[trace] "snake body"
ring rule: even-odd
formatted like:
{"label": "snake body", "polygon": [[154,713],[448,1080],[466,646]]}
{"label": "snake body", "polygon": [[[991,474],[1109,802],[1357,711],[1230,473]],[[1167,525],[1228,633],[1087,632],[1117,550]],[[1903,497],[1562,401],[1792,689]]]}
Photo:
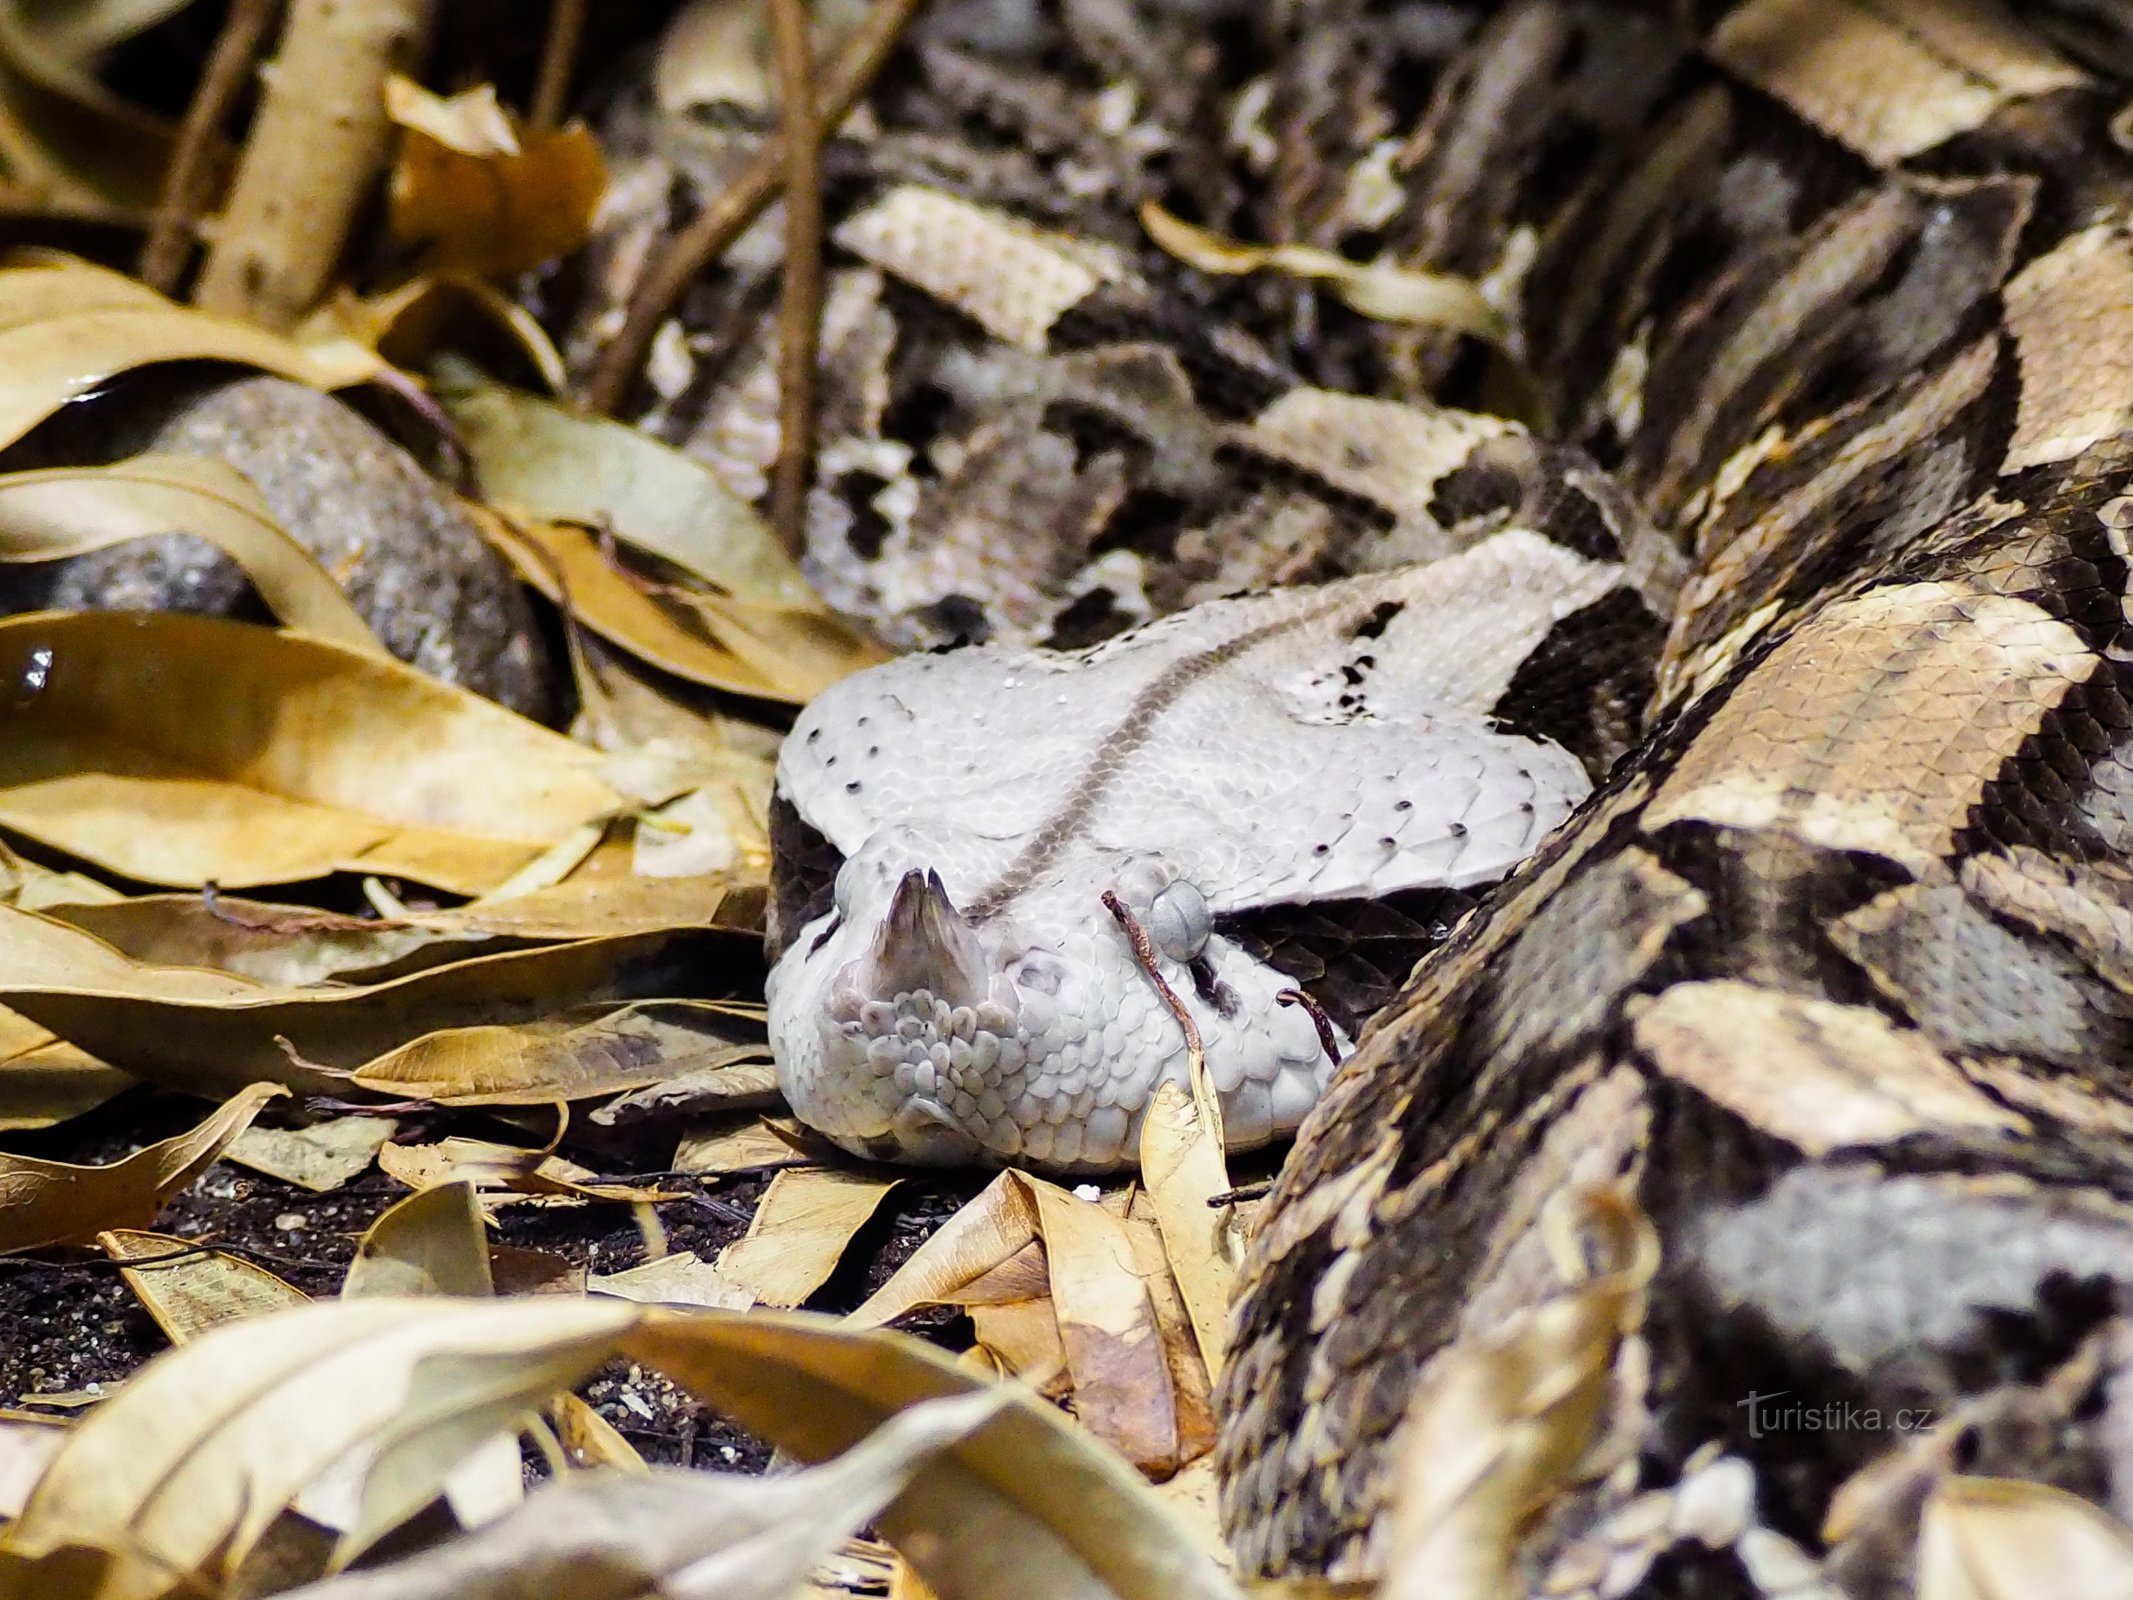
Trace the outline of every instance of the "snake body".
{"label": "snake body", "polygon": [[[1219,1391],[1224,1522],[1248,1569],[1366,1577],[1454,1532],[1495,1594],[1916,1594],[1919,1529],[1955,1479],[2025,1479],[2133,1513],[2126,1306],[2133,1252],[2133,168],[2120,144],[2133,26],[2108,4],[2006,8],[1986,0],[1521,1],[1489,8],[1402,121],[1397,38],[1352,0],[1295,0],[1274,23],[1288,47],[1228,112],[1252,197],[1181,133],[1178,181],[1239,231],[1473,276],[1505,307],[1533,430],[1435,407],[1428,394],[1497,383],[1471,343],[1434,330],[1366,324],[1295,288],[1212,292],[1123,243],[900,180],[872,189],[841,229],[848,299],[831,355],[884,373],[826,450],[812,571],[904,645],[987,634],[993,652],[1078,643],[1239,586],[1329,579],[1386,584],[1531,537],[1617,575],[1525,637],[1498,694],[1464,709],[1575,760],[1598,786],[1420,965],[1325,1087],[1256,1227]],[[1150,680],[1116,666],[1191,623],[1156,623],[1095,652],[1123,681],[1066,723],[1087,735],[977,829],[950,795],[958,845],[908,825],[869,887],[878,924],[915,871],[961,913],[999,910],[1018,855],[1094,771]],[[1583,1434],[1531,1416],[1497,1442],[1576,1436],[1563,1461],[1434,1502],[1427,1463],[1472,1382],[1546,1321],[1606,1304]],[[1034,672],[1025,657],[968,650],[904,665],[817,714],[841,738],[892,698],[942,742],[979,676]],[[878,818],[840,814],[823,772],[789,756],[784,860],[861,859]],[[1071,831],[1127,851],[1154,813],[1104,807],[1162,786],[1142,760],[1211,749],[1156,723]],[[1276,891],[1233,908],[1272,919],[1229,935],[1241,960],[1288,952],[1313,896]],[[1570,1194],[1638,1247],[1568,1262],[1559,1199]],[[900,1030],[896,994],[854,995],[829,1026]],[[896,430],[917,411],[950,419],[928,467]],[[988,544],[1021,484],[1037,539]],[[1361,872],[1326,901],[1351,913],[1397,887]],[[1312,308],[1312,339],[1283,343],[1267,303]],[[785,930],[828,914],[787,869]],[[1069,881],[1077,929],[1107,931],[1087,875]],[[1263,711],[1267,679],[1212,673]],[[1130,1119],[1105,1118],[1104,1150],[1125,1150]],[[1123,957],[1099,981],[1146,982]],[[936,704],[918,676],[962,685]]]}

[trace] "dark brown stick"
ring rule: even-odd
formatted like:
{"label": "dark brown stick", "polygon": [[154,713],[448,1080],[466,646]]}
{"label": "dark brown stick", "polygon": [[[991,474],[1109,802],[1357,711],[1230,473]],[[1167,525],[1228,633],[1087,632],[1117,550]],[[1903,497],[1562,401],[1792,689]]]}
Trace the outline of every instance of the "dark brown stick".
{"label": "dark brown stick", "polygon": [[1102,902],[1124,932],[1134,952],[1136,960],[1173,1013],[1185,1034],[1188,1051],[1188,1085],[1198,1077],[1204,1062],[1203,1043],[1195,1022],[1181,999],[1161,975],[1149,936],[1114,890],[1105,890],[1101,897]]}
{"label": "dark brown stick", "polygon": [[[593,410],[612,414],[625,403],[657,332],[700,274],[726,251],[776,196],[784,179],[786,158],[782,138],[773,137],[759,150],[749,168],[699,216],[647,270],[629,304],[623,326],[605,352],[586,389],[585,402]],[[818,116],[819,135],[826,141],[869,88],[923,0],[877,0],[867,18],[849,38],[827,76]]]}
{"label": "dark brown stick", "polygon": [[1277,1003],[1285,1006],[1300,1005],[1310,1018],[1318,1035],[1323,1051],[1334,1066],[1339,1067],[1341,1059],[1334,1030],[1330,1020],[1322,1008],[1309,995],[1298,989],[1287,989],[1276,994]]}
{"label": "dark brown stick", "polygon": [[588,0],[553,0],[536,86],[529,111],[529,120],[535,127],[552,128],[560,125],[567,109],[572,78],[580,50],[588,12]]}
{"label": "dark brown stick", "polygon": [[233,103],[257,63],[268,34],[280,13],[283,0],[233,0],[180,128],[178,140],[139,259],[138,272],[143,281],[163,294],[175,293],[194,242],[194,227],[213,146]]}
{"label": "dark brown stick", "polygon": [[780,446],[773,476],[773,522],[788,553],[798,556],[804,548],[806,504],[815,444],[815,399],[823,276],[821,149],[823,133],[818,116],[806,0],[770,0],[781,101],[780,136],[785,158],[785,259],[780,315]]}

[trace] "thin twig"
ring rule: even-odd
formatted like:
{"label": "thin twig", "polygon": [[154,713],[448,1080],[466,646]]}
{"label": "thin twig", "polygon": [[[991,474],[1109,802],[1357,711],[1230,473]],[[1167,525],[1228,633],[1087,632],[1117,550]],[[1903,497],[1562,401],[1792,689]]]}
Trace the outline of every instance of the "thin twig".
{"label": "thin twig", "polygon": [[1335,1067],[1342,1063],[1332,1022],[1315,1000],[1298,988],[1279,991],[1275,998],[1278,1004],[1285,1006],[1301,1006],[1310,1018],[1318,1035],[1323,1051]]}
{"label": "thin twig", "polygon": [[282,0],[233,0],[187,110],[139,260],[139,275],[146,284],[167,295],[175,292],[194,241],[195,223],[213,148],[235,98],[249,78],[282,6]]}
{"label": "thin twig", "polygon": [[806,0],[770,0],[781,102],[780,135],[785,160],[785,259],[780,316],[780,447],[773,474],[773,523],[788,553],[798,556],[804,548],[806,504],[815,442],[815,399],[823,281],[822,130],[817,112]]}
{"label": "thin twig", "polygon": [[[613,413],[626,402],[657,332],[702,272],[718,259],[776,197],[785,177],[786,159],[782,137],[767,139],[744,174],[718,196],[647,270],[630,301],[621,330],[605,351],[586,389],[585,404],[598,412]],[[828,74],[818,109],[818,135],[826,140],[850,113],[886,63],[906,27],[924,0],[877,0],[864,22],[851,34]]]}
{"label": "thin twig", "polygon": [[1104,890],[1101,901],[1124,932],[1134,952],[1136,960],[1177,1019],[1185,1035],[1188,1052],[1188,1083],[1197,1079],[1204,1066],[1204,1050],[1199,1030],[1183,1002],[1159,972],[1151,939],[1114,890]]}
{"label": "thin twig", "polygon": [[539,128],[559,127],[567,110],[569,90],[580,50],[588,12],[588,0],[552,0],[542,58],[528,120]]}
{"label": "thin twig", "polygon": [[1243,1185],[1209,1196],[1206,1203],[1212,1209],[1225,1209],[1246,1201],[1261,1198],[1271,1192],[1273,1180],[1267,1179]]}

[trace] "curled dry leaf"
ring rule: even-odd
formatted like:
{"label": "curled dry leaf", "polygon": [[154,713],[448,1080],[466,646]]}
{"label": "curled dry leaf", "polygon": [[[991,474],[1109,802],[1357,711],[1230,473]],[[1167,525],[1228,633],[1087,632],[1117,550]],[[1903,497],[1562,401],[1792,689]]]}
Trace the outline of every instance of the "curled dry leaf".
{"label": "curled dry leaf", "polygon": [[695,1117],[723,1111],[766,1109],[782,1103],[774,1065],[767,1046],[732,1046],[733,1054],[723,1061],[715,1060],[663,1079],[643,1089],[624,1094],[592,1112],[588,1120],[602,1127],[622,1127],[637,1123],[675,1117]]}
{"label": "curled dry leaf", "polygon": [[868,1221],[896,1182],[835,1169],[799,1169],[778,1172],[759,1202],[745,1236],[722,1250],[715,1264],[720,1274],[762,1304],[784,1308],[798,1307],[829,1278],[858,1230]]}
{"label": "curled dry leaf", "polygon": [[922,1304],[988,1304],[997,1292],[997,1280],[986,1282],[1039,1240],[1044,1248],[1048,1290],[1080,1420],[1152,1476],[1166,1476],[1185,1463],[1200,1444],[1200,1427],[1181,1429],[1179,1396],[1157,1311],[1126,1220],[1053,1184],[1010,1170],[952,1217],[849,1320],[857,1326],[878,1326]]}
{"label": "curled dry leaf", "polygon": [[424,275],[378,295],[358,296],[344,289],[301,323],[293,337],[306,346],[347,342],[376,353],[406,371],[426,371],[441,351],[456,351],[506,370],[521,362],[553,392],[562,393],[568,382],[561,355],[533,315],[484,279],[459,275]]}
{"label": "curled dry leaf", "polygon": [[[183,1573],[211,1582],[242,1565],[267,1529],[307,1483],[352,1454],[365,1461],[362,1519],[343,1547],[353,1553],[431,1498],[470,1452],[612,1358],[649,1365],[805,1463],[847,1452],[903,1410],[986,1388],[921,1342],[796,1315],[658,1311],[608,1299],[496,1302],[388,1299],[318,1304],[220,1329],[156,1361],[69,1437],[0,1548],[18,1573],[74,1548],[109,1552],[100,1600],[147,1600],[170,1593]],[[921,1473],[877,1519],[939,1593],[959,1600],[1047,1600],[1111,1595],[1123,1600],[1234,1600],[1235,1591],[1125,1465],[1047,1407],[1005,1387],[990,1392],[991,1415],[946,1445],[942,1469]]]}
{"label": "curled dry leaf", "polygon": [[0,705],[0,823],[129,877],[161,884],[242,886],[304,879],[343,869],[400,876],[474,894],[504,881],[560,838],[623,803],[593,772],[598,755],[496,705],[389,659],[243,623],[175,614],[37,613],[0,621],[0,669],[11,689]]}
{"label": "curled dry leaf", "polygon": [[517,1600],[523,1596],[595,1593],[625,1595],[657,1593],[672,1600],[778,1600],[803,1592],[809,1573],[905,1490],[917,1472],[989,1421],[1003,1403],[997,1393],[983,1391],[923,1403],[906,1411],[827,1464],[784,1477],[762,1478],[661,1469],[645,1475],[579,1478],[541,1491],[520,1512],[465,1540],[384,1568],[298,1590],[292,1600],[419,1600],[448,1593],[458,1600]]}
{"label": "curled dry leaf", "polygon": [[56,1125],[95,1108],[136,1082],[132,1076],[108,1065],[16,1013],[0,1008],[0,1132],[30,1131]]}
{"label": "curled dry leaf", "polygon": [[1943,1480],[1924,1504],[1917,1555],[1917,1600],[2133,1600],[2133,1530],[2087,1501],[2046,1485],[2025,1481],[1956,1476]]}
{"label": "curled dry leaf", "polygon": [[425,270],[495,276],[527,269],[580,248],[591,235],[594,216],[606,186],[605,167],[596,138],[580,123],[553,130],[526,126],[499,105],[492,84],[442,99],[397,74],[386,82],[386,114],[404,130],[390,180],[388,226],[396,243],[417,251]]}
{"label": "curled dry leaf", "polygon": [[194,1129],[148,1146],[113,1164],[84,1166],[0,1153],[0,1253],[10,1253],[62,1242],[89,1239],[102,1230],[150,1223],[165,1202],[215,1160],[227,1143],[254,1118],[266,1101],[284,1093],[277,1085],[260,1083],[244,1088]]}
{"label": "curled dry leaf", "polygon": [[350,649],[385,655],[384,647],[326,571],[280,527],[251,481],[223,462],[200,457],[148,455],[101,467],[60,468],[0,474],[0,560],[35,562],[70,557],[131,540],[183,531],[216,546],[238,564],[268,607],[287,625]]}
{"label": "curled dry leaf", "polygon": [[99,1057],[161,1082],[196,1092],[267,1078],[307,1093],[343,1093],[351,1071],[426,1034],[476,1018],[526,1020],[571,1004],[623,999],[633,985],[656,984],[690,954],[690,935],[657,933],[576,942],[483,956],[372,985],[278,987],[204,969],[136,963],[89,935],[49,919],[0,907],[0,1001]]}
{"label": "curled dry leaf", "polygon": [[[522,548],[538,523],[572,523],[603,530],[700,582],[664,584],[658,591],[722,651],[771,687],[744,691],[791,700],[805,699],[838,677],[881,659],[880,651],[839,622],[816,597],[765,521],[703,466],[625,426],[575,414],[560,406],[489,382],[461,362],[441,370],[439,394],[469,445],[488,498],[534,519],[521,532],[520,564],[531,581],[562,594],[601,632],[600,619],[632,636],[615,642],[673,653],[678,628],[639,590],[642,607],[625,598],[626,577],[609,584],[594,572],[598,546],[547,532],[530,561]],[[694,661],[704,681],[725,670],[719,655],[691,655],[676,662]]]}
{"label": "curled dry leaf", "polygon": [[[1648,1285],[1658,1265],[1657,1236],[1647,1220],[1616,1190],[1558,1194],[1542,1216],[1551,1247],[1568,1286],[1562,1294],[1511,1315],[1493,1330],[1460,1338],[1430,1362],[1410,1403],[1399,1464],[1385,1600],[1511,1600],[1513,1551],[1525,1522],[1554,1493],[1573,1480],[1598,1437],[1613,1394],[1614,1363],[1621,1344],[1642,1322]],[[1581,1231],[1590,1237],[1605,1270],[1589,1277]]]}
{"label": "curled dry leaf", "polygon": [[444,1105],[536,1105],[592,1098],[661,1083],[667,1079],[761,1058],[764,1048],[759,1042],[734,1036],[747,1033],[747,1011],[719,1002],[675,1000],[630,1003],[579,1021],[567,1014],[512,1024],[448,1029],[428,1034],[371,1061],[355,1072],[353,1082],[388,1096],[428,1099]]}
{"label": "curled dry leaf", "polygon": [[54,6],[45,0],[8,0],[0,6],[0,164],[14,205],[67,215],[109,219],[138,217],[155,203],[158,180],[174,149],[173,126],[108,90],[90,69],[93,57],[176,6],[131,7],[116,28],[80,27],[80,15],[114,11],[113,7]]}
{"label": "curled dry leaf", "polygon": [[222,1323],[308,1304],[309,1297],[267,1269],[227,1253],[203,1249],[183,1238],[136,1230],[108,1230],[98,1234],[96,1242],[111,1260],[122,1263],[121,1277],[173,1344],[183,1344]]}
{"label": "curled dry leaf", "polygon": [[456,1181],[417,1191],[383,1212],[363,1234],[340,1291],[344,1299],[400,1295],[488,1298],[494,1291],[486,1226],[472,1184]]}
{"label": "curled dry leaf", "polygon": [[320,388],[336,388],[378,377],[388,369],[378,357],[348,342],[303,346],[252,324],[181,307],[122,275],[78,261],[64,260],[0,269],[0,438],[0,444],[12,443],[62,406],[100,390],[121,373],[151,364],[183,360],[219,360],[254,367]]}
{"label": "curled dry leaf", "polygon": [[1151,201],[1143,203],[1139,220],[1158,247],[1199,270],[1220,275],[1239,275],[1265,270],[1328,283],[1343,301],[1361,314],[1377,320],[1453,330],[1502,346],[1509,336],[1504,319],[1468,278],[1384,265],[1355,263],[1326,250],[1301,245],[1255,246],[1236,241],[1185,222]]}
{"label": "curled dry leaf", "polygon": [[[456,1136],[431,1145],[387,1145],[379,1152],[379,1166],[391,1176],[421,1191],[447,1185],[467,1185],[480,1192],[503,1191],[510,1198],[546,1197],[631,1203],[664,1201],[678,1197],[665,1191],[624,1184],[600,1184],[595,1173],[551,1152]],[[486,1199],[488,1205],[508,1203],[508,1199]]]}

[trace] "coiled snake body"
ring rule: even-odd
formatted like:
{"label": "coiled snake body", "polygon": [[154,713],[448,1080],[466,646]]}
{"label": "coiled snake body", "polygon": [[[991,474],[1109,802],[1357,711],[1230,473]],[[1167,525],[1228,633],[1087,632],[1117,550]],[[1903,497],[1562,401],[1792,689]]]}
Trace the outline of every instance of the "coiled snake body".
{"label": "coiled snake body", "polygon": [[[1921,1509],[1950,1473],[2033,1480],[2133,1511],[2133,713],[2133,167],[2114,138],[2128,36],[2114,7],[2004,9],[1988,0],[1751,0],[1727,8],[1526,0],[1494,9],[1380,169],[1394,197],[1369,231],[1391,260],[1485,278],[1508,308],[1536,433],[1439,417],[1435,460],[1366,403],[1267,377],[1223,414],[1198,363],[1163,369],[1197,405],[1205,450],[1135,458],[1176,495],[1243,460],[1283,467],[1253,484],[1332,498],[1384,543],[1403,530],[1453,561],[1518,528],[1618,567],[1602,633],[1593,595],[1557,613],[1584,631],[1536,639],[1522,689],[1555,710],[1505,732],[1552,737],[1601,780],[1574,815],[1452,932],[1366,1030],[1306,1121],[1255,1235],[1221,1389],[1224,1519],[1247,1566],[1271,1573],[1372,1574],[1389,1560],[1402,1467],[1446,1384],[1567,1288],[1549,1197],[1602,1193],[1649,1224],[1657,1263],[1611,1345],[1589,1467],[1528,1483],[1506,1523],[1502,1593],[1910,1594]],[[1331,172],[1372,148],[1322,87],[1323,61],[1266,86],[1271,232],[1325,245],[1354,240],[1356,189],[1313,210]],[[1451,335],[1380,327],[1362,335],[1378,393],[1396,398],[1475,367]],[[1031,404],[1063,404],[1062,331],[1131,276],[1102,265],[1023,342],[1052,363]],[[1071,560],[1017,600],[1030,639],[1090,586]],[[895,277],[895,239],[848,226],[845,246]],[[1319,545],[1289,578],[1385,564]],[[1308,404],[1355,448],[1339,459],[1293,417]],[[1332,3],[1292,7],[1300,35],[1362,11]],[[957,613],[936,595],[901,612],[917,635]],[[1125,363],[1118,341],[1065,357],[1074,374]],[[1475,708],[1503,729],[1509,683]]]}

